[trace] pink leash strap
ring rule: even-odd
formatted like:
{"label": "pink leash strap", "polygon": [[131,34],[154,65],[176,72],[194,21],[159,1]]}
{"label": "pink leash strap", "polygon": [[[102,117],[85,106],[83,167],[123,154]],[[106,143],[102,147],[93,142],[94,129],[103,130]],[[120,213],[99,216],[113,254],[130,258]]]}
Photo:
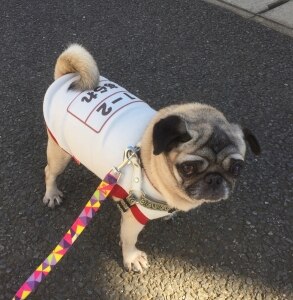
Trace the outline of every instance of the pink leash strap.
{"label": "pink leash strap", "polygon": [[76,240],[86,227],[99,209],[101,204],[100,201],[103,201],[107,198],[117,182],[121,173],[116,170],[109,172],[104,179],[97,188],[91,199],[87,203],[85,207],[74,223],[64,236],[57,246],[51,253],[43,262],[31,275],[20,288],[12,300],[16,300],[25,299],[36,289],[41,281],[49,274],[52,269],[63,257],[71,247]]}

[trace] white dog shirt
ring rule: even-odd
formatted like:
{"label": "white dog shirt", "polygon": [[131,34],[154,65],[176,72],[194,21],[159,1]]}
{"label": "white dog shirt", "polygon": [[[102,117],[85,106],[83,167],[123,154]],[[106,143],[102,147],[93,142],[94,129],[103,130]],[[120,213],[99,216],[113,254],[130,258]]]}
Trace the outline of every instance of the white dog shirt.
{"label": "white dog shirt", "polygon": [[[43,106],[45,121],[50,133],[59,146],[99,177],[102,178],[115,166],[120,165],[123,159],[124,150],[130,146],[135,146],[141,139],[143,133],[156,111],[151,108],[144,102],[117,84],[103,77],[100,77],[100,84],[96,89],[82,92],[68,89],[71,83],[80,77],[76,74],[67,74],[54,82],[49,88],[46,93]],[[123,174],[118,184],[128,193],[131,186],[132,174],[132,166],[127,166],[122,170]],[[153,219],[168,215],[170,213],[152,210],[137,204],[140,211],[149,219]],[[148,181],[147,177],[143,174],[143,183],[142,187],[146,193],[150,192],[152,196],[161,198],[162,196],[157,193]]]}

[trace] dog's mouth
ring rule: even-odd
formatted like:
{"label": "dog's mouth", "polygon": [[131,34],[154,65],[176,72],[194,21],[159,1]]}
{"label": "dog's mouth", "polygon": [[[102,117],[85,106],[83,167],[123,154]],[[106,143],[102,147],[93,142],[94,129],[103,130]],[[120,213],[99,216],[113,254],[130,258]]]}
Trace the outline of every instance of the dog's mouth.
{"label": "dog's mouth", "polygon": [[208,199],[202,198],[201,200],[205,201],[203,202],[214,203],[219,202],[225,200],[229,198],[229,193],[227,196],[213,199]]}
{"label": "dog's mouth", "polygon": [[189,197],[194,201],[216,202],[220,202],[219,201],[228,199],[229,196],[232,189],[226,181],[223,181],[219,186],[215,187],[208,187],[204,184],[198,183],[194,185],[192,185],[186,188],[186,192]]}

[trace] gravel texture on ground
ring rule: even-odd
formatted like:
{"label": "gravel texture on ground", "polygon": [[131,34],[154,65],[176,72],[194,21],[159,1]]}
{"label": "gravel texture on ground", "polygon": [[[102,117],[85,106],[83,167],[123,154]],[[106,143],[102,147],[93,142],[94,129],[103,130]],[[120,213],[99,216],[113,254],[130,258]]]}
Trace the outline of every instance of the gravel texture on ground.
{"label": "gravel texture on ground", "polygon": [[150,222],[139,238],[139,247],[148,253],[151,266],[147,272],[141,275],[127,272],[123,269],[121,251],[119,245],[119,212],[111,201],[107,202],[71,250],[33,294],[31,299],[118,299],[123,300],[162,299],[293,299],[292,255],[293,251],[292,156],[293,42],[290,38],[219,8],[200,1],[93,1],[12,1],[2,1],[0,14],[1,56],[0,87],[0,143],[1,147],[0,174],[0,299],[11,299],[19,287],[51,251],[78,215],[98,183],[98,179],[82,167],[71,164],[58,182],[66,197],[64,204],[53,211],[43,206],[46,135],[42,112],[42,98],[52,79],[55,60],[69,42],[79,42],[91,51],[97,60],[102,74],[123,86],[158,109],[169,104],[197,101],[214,105],[225,113],[229,120],[243,124],[253,130],[258,137],[263,149],[262,155],[256,158],[248,151],[246,167],[230,200],[211,205],[205,205],[168,221],[160,220]]}

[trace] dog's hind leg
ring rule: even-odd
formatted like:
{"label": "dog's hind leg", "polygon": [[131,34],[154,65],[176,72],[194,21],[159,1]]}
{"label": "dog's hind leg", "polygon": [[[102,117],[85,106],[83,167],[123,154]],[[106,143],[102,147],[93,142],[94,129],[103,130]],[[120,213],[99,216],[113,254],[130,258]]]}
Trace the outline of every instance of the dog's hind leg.
{"label": "dog's hind leg", "polygon": [[62,201],[63,193],[57,188],[57,184],[56,182],[57,176],[61,174],[64,170],[68,164],[72,157],[60,147],[52,138],[48,133],[47,157],[47,165],[45,168],[45,175],[46,191],[45,195],[43,199],[44,204],[49,206],[50,208],[54,208],[56,204],[59,205]]}

